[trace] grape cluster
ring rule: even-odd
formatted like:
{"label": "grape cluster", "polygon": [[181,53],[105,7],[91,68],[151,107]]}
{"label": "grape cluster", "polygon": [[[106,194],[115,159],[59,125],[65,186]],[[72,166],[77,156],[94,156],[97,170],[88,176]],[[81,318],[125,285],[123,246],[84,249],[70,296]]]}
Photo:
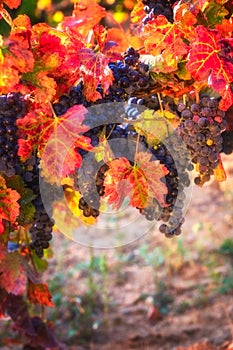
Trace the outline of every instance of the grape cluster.
{"label": "grape cluster", "polygon": [[[145,218],[150,221],[159,220],[163,222],[160,227],[160,231],[168,237],[180,234],[183,221],[183,208],[185,200],[185,196],[184,189],[190,185],[189,175],[188,171],[194,169],[190,161],[188,152],[185,145],[182,146],[177,135],[171,135],[165,140],[166,146],[162,143],[156,147],[149,147],[144,136],[138,135],[133,125],[126,123],[120,124],[110,124],[104,130],[102,126],[90,130],[85,134],[90,137],[93,145],[98,145],[98,134],[105,132],[105,137],[107,137],[111,150],[116,158],[125,157],[133,164],[136,151],[149,151],[153,156],[151,160],[158,160],[165,165],[169,172],[162,180],[166,185],[168,192],[165,198],[165,206],[161,207],[155,197],[153,204],[145,208],[138,208],[141,214],[145,215]],[[108,168],[105,163],[102,167],[93,159],[87,157],[83,159],[83,166],[84,170],[79,171],[77,175],[82,187],[78,189],[85,195],[80,199],[79,206],[85,216],[93,216],[92,211],[99,207],[99,199],[104,193],[104,175]],[[97,174],[95,169],[100,169]]]}
{"label": "grape cluster", "polygon": [[20,94],[16,93],[8,93],[10,94],[0,96],[0,172],[1,172],[8,176],[11,176],[15,174],[15,167],[18,161],[17,153],[18,149],[18,139],[16,122],[18,118],[22,117],[25,112],[25,104],[23,99]]}
{"label": "grape cluster", "polygon": [[178,112],[180,113],[181,121],[180,125],[177,130],[190,152],[192,162],[197,165],[197,169],[200,174],[193,180],[197,185],[201,185],[210,180],[211,176],[214,172],[214,169],[219,165],[219,154],[222,149],[222,133],[226,127],[226,122],[224,118],[225,113],[218,109],[218,101],[207,96],[201,98],[200,103],[192,104],[188,109],[182,102],[178,106]]}
{"label": "grape cluster", "polygon": [[32,204],[33,204],[35,208],[35,212],[34,216],[33,221],[29,230],[31,238],[30,248],[35,251],[38,257],[43,257],[43,250],[49,248],[49,242],[52,238],[52,229],[54,224],[53,220],[51,220],[44,207],[40,193],[39,176],[39,159],[35,156],[33,156],[24,163],[19,163],[16,168],[16,173],[21,176],[26,186],[32,190],[36,198],[32,200]]}
{"label": "grape cluster", "polygon": [[139,57],[140,57],[139,53],[135,49],[131,47],[123,54],[123,59],[124,60],[110,63],[109,66],[113,73],[114,79],[113,90],[114,88],[123,89],[127,95],[132,95],[134,91],[147,88],[150,86],[151,80],[149,74],[149,65],[140,61]]}
{"label": "grape cluster", "polygon": [[232,153],[233,151],[233,131],[231,130],[227,130],[222,133],[223,144],[222,145],[222,152],[228,155]]}
{"label": "grape cluster", "polygon": [[43,204],[42,200],[40,196],[38,196],[33,202],[34,205],[36,210],[34,215],[34,219],[29,231],[31,235],[32,242],[30,244],[30,248],[35,251],[36,255],[41,258],[44,254],[44,249],[47,249],[49,246],[49,242],[52,238],[52,231],[54,224],[53,220],[51,220],[46,211]]}
{"label": "grape cluster", "polygon": [[155,159],[159,160],[161,164],[164,164],[169,171],[162,180],[166,185],[168,193],[165,197],[165,206],[161,207],[155,197],[152,206],[139,210],[149,220],[160,220],[164,223],[159,226],[160,232],[165,234],[167,237],[171,237],[175,235],[179,235],[181,232],[181,227],[184,221],[183,216],[183,209],[186,197],[184,189],[190,185],[189,171],[193,170],[193,167],[190,161],[188,152],[185,146],[180,143],[176,134],[171,134],[168,138],[164,140],[164,143],[150,149],[153,156],[152,160]]}
{"label": "grape cluster", "polygon": [[91,104],[87,102],[83,92],[84,86],[82,82],[76,86],[72,88],[71,89],[68,94],[64,94],[60,97],[58,102],[54,103],[53,104],[53,108],[57,116],[60,116],[64,114],[71,106],[78,105],[82,105],[88,108]]}
{"label": "grape cluster", "polygon": [[[105,174],[109,167],[106,163],[100,164],[92,160],[92,163],[86,166],[86,168],[84,164],[84,171],[79,171],[78,178],[78,183],[81,184],[81,188],[82,196],[79,201],[79,209],[83,210],[83,214],[86,218],[91,216],[95,218],[99,216],[100,198],[104,195],[105,191],[104,182]],[[98,171],[95,170],[98,169]]]}
{"label": "grape cluster", "polygon": [[142,108],[139,106],[144,106],[147,108],[155,111],[160,109],[159,101],[157,95],[152,94],[144,98],[140,98],[134,97],[129,98],[128,102],[125,109],[125,114],[126,112],[127,119],[132,120],[136,120],[140,115],[142,111]]}
{"label": "grape cluster", "polygon": [[169,22],[173,23],[173,5],[178,1],[176,0],[142,0],[142,3],[145,5],[144,8],[146,15],[143,20],[143,24],[145,24],[152,19],[157,16],[161,15],[165,16],[168,20]]}

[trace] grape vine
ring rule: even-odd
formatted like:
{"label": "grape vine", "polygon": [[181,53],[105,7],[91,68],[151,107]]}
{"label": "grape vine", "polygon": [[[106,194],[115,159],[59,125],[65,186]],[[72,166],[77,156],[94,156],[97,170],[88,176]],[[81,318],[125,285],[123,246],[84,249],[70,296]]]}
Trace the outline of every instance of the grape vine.
{"label": "grape vine", "polygon": [[[188,1],[138,0],[131,12],[131,22],[126,34],[123,29],[106,27],[101,24],[108,13],[108,9],[100,6],[97,1],[84,0],[75,4],[72,16],[65,16],[56,28],[44,23],[32,24],[28,16],[22,14],[12,19],[6,8],[15,9],[20,6],[21,0],[7,1],[0,1],[0,20],[8,23],[11,31],[7,37],[0,36],[0,192],[0,313],[9,315],[18,328],[28,339],[25,348],[32,346],[55,347],[59,344],[50,326],[41,318],[31,316],[28,303],[53,306],[52,298],[46,284],[42,283],[35,261],[46,257],[56,222],[41,192],[41,180],[52,188],[47,194],[48,202],[54,197],[57,201],[49,204],[53,209],[65,199],[76,198],[73,208],[76,216],[88,225],[95,224],[105,207],[112,207],[117,213],[126,198],[142,220],[154,223],[159,222],[159,231],[167,237],[173,237],[181,234],[184,220],[187,192],[192,182],[190,173],[194,174],[194,185],[202,186],[214,178],[222,182],[226,177],[221,157],[222,153],[228,155],[233,152],[233,48],[231,35],[233,26],[230,2],[210,0],[200,4],[195,0]],[[15,266],[12,283],[6,283],[11,265]],[[53,196],[61,189],[64,195]]]}

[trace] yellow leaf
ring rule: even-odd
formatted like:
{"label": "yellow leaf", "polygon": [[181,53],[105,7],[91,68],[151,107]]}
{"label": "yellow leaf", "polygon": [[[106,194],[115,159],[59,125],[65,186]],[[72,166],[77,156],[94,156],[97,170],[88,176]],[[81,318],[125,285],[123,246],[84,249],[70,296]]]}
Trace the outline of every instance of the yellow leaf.
{"label": "yellow leaf", "polygon": [[68,186],[73,187],[74,183],[74,180],[72,178],[68,177],[65,177],[61,179],[61,186],[67,185]]}
{"label": "yellow leaf", "polygon": [[169,120],[175,120],[175,115],[168,111],[159,111],[153,112],[155,111],[149,109],[142,112],[140,117],[135,124],[135,130],[145,137],[149,146],[154,146],[160,143],[164,139],[172,133],[173,133],[174,129],[173,124]]}
{"label": "yellow leaf", "polygon": [[103,132],[99,137],[99,144],[98,146],[94,148],[93,152],[95,152],[95,159],[99,162],[103,160],[106,163],[114,159],[114,155],[108,142],[105,135],[106,129],[107,128],[104,128]]}
{"label": "yellow leaf", "polygon": [[65,196],[68,206],[72,213],[75,217],[79,218],[82,223],[85,223],[89,225],[94,224],[96,221],[97,220],[93,217],[86,217],[83,215],[83,211],[79,209],[79,201],[81,197],[81,194],[77,191],[76,191],[71,188],[66,188],[65,191]]}
{"label": "yellow leaf", "polygon": [[214,169],[214,173],[215,177],[218,182],[222,182],[226,180],[227,177],[222,162],[220,157],[218,166]]}

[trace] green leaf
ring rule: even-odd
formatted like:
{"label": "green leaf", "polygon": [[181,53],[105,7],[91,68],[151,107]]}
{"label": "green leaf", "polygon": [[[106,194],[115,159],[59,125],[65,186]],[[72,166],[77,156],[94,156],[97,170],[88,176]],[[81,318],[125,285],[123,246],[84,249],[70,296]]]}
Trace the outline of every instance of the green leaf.
{"label": "green leaf", "polygon": [[36,254],[34,252],[33,255],[33,261],[35,265],[36,269],[39,273],[42,273],[47,270],[48,266],[48,262],[44,259],[38,258]]}
{"label": "green leaf", "polygon": [[205,16],[206,16],[208,21],[208,25],[211,27],[213,27],[217,24],[221,24],[222,22],[222,21],[229,12],[227,11],[225,7],[220,4],[214,3],[216,2],[211,2],[207,8],[206,7]]}

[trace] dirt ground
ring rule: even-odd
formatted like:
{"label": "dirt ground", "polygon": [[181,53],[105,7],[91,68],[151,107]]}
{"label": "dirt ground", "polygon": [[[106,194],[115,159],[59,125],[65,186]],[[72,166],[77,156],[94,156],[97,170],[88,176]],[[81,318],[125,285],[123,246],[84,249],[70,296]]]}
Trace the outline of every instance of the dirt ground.
{"label": "dirt ground", "polygon": [[[85,339],[78,323],[68,341],[66,337],[73,316],[69,306],[60,314],[61,320],[55,320],[62,339],[69,350],[124,350],[131,349],[154,350],[202,350],[233,349],[233,288],[229,288],[228,293],[220,293],[224,278],[233,269],[228,257],[218,255],[217,251],[224,240],[228,238],[233,239],[233,156],[225,156],[223,159],[228,178],[226,182],[220,184],[214,181],[202,188],[195,187],[185,220],[182,236],[171,239],[167,239],[156,231],[152,232],[143,238],[117,251],[113,249],[104,251],[107,267],[107,273],[92,271],[88,268],[75,269],[74,266],[87,259],[90,253],[89,249],[68,240],[59,234],[55,237],[54,244],[55,249],[60,249],[64,246],[63,254],[59,261],[52,258],[52,264],[49,271],[49,280],[55,273],[62,273],[65,279],[67,295],[85,295],[89,290],[89,296],[93,304],[93,319],[87,321],[81,318],[79,322],[83,323],[83,328],[90,327],[90,334]],[[154,260],[150,252],[156,252],[163,256],[164,261]],[[103,255],[103,250],[95,250],[90,252],[96,257]],[[96,292],[90,292],[90,273],[91,274]],[[72,304],[74,308],[85,307],[80,300],[76,303]]]}

